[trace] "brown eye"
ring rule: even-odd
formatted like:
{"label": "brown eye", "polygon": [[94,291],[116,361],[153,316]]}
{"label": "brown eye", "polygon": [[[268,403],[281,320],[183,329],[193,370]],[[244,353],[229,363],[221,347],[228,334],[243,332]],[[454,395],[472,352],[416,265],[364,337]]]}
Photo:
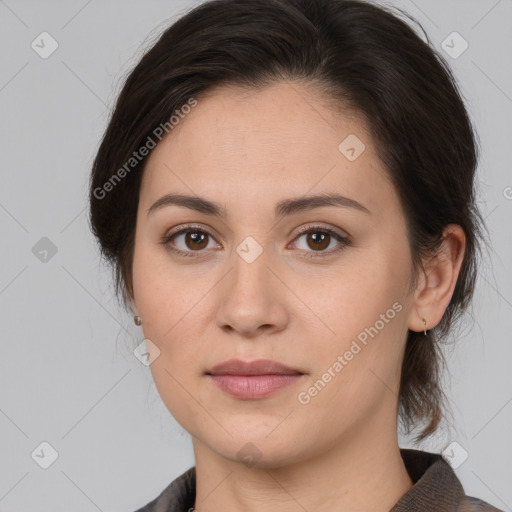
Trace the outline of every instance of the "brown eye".
{"label": "brown eye", "polygon": [[[312,226],[307,229],[303,229],[299,235],[295,238],[294,242],[305,238],[305,247],[298,247],[304,254],[305,258],[327,257],[335,254],[350,244],[350,236],[343,236],[332,229]],[[178,256],[191,257],[207,256],[210,251],[203,250],[208,248],[209,241],[215,242],[214,237],[209,232],[194,226],[187,226],[163,238],[160,243],[164,246],[167,251]],[[334,248],[328,249],[332,245],[332,242],[337,242]]]}
{"label": "brown eye", "polygon": [[326,249],[329,245],[331,235],[323,232],[314,231],[316,232],[307,233],[306,241],[307,239],[308,246],[315,250],[321,250]]}
{"label": "brown eye", "polygon": [[164,237],[161,242],[168,251],[174,254],[187,257],[192,256],[199,256],[207,252],[202,250],[208,248],[208,244],[213,237],[208,232],[193,226],[189,226]]}
{"label": "brown eye", "polygon": [[207,233],[199,231],[187,231],[185,234],[184,242],[187,248],[194,250],[199,250],[204,249],[207,245],[207,239],[209,235]]}
{"label": "brown eye", "polygon": [[[295,242],[296,246],[303,251],[306,258],[326,257],[334,254],[342,250],[347,246],[350,245],[350,240],[349,236],[343,236],[332,229],[323,227],[316,227],[314,226],[307,229],[302,230],[300,234],[296,237],[295,241],[305,240],[301,247],[301,243]],[[335,245],[333,249],[328,250],[326,249],[331,245]],[[337,242],[337,244],[332,244],[332,242]]]}

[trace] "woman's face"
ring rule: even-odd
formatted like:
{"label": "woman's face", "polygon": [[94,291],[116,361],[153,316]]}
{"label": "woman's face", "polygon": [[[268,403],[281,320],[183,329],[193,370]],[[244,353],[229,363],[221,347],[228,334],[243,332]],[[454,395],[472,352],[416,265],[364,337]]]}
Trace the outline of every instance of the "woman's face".
{"label": "woman's face", "polygon": [[[195,445],[232,460],[271,467],[311,458],[348,442],[395,434],[400,370],[407,331],[415,312],[409,291],[411,262],[403,211],[362,121],[347,112],[336,115],[310,87],[281,83],[257,92],[223,87],[203,97],[152,152],[148,160],[140,193],[133,264],[134,309],[142,318],[143,335],[160,351],[150,367],[158,390],[169,411],[193,437]],[[227,360],[253,361],[270,360],[287,366],[292,373],[269,376],[271,368],[255,368],[256,376],[235,368],[230,376],[212,369]],[[165,200],[150,208],[167,195],[191,196],[180,204]],[[339,201],[312,200],[313,196],[340,196]]]}

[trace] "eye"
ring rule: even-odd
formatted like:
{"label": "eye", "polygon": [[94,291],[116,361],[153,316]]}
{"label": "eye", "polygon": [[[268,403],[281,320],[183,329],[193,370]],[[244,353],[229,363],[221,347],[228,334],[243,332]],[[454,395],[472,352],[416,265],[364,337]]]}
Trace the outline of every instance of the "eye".
{"label": "eye", "polygon": [[[350,238],[347,236],[343,236],[332,229],[319,226],[307,226],[299,231],[300,235],[294,239],[299,240],[305,236],[305,244],[301,249],[312,254],[305,254],[306,258],[325,257],[337,253],[350,243]],[[334,240],[338,242],[334,249],[324,250],[329,247]]]}
{"label": "eye", "polygon": [[[299,247],[306,258],[326,257],[337,253],[350,244],[350,237],[339,234],[333,229],[320,226],[307,226],[299,230],[299,235],[295,238],[293,242],[305,237],[306,247]],[[186,257],[199,257],[205,255],[204,249],[212,249],[209,246],[209,239],[214,240],[213,235],[208,231],[200,227],[191,225],[187,225],[164,237],[160,242],[168,252]],[[326,250],[334,240],[338,242],[334,249]]]}
{"label": "eye", "polygon": [[208,231],[195,226],[186,226],[181,229],[171,234],[164,237],[161,242],[169,252],[182,256],[189,257],[199,256],[202,254],[193,254],[202,252],[203,249],[208,248],[208,238],[214,238]]}

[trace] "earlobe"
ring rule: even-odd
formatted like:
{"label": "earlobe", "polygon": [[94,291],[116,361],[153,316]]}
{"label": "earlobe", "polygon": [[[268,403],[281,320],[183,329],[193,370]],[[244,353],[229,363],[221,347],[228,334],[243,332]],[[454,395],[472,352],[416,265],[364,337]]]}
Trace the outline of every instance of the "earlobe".
{"label": "earlobe", "polygon": [[137,308],[134,302],[133,298],[131,298],[130,301],[130,305],[133,315],[134,323],[138,326],[140,326],[142,322],[142,320],[140,316]]}
{"label": "earlobe", "polygon": [[[452,224],[445,227],[443,234],[443,241],[437,253],[425,265],[424,277],[418,287],[414,301],[409,322],[409,329],[418,332],[424,331],[433,328],[440,322],[451,299],[455,288],[464,257],[466,239],[463,229],[458,225]],[[427,320],[426,325],[423,319]]]}

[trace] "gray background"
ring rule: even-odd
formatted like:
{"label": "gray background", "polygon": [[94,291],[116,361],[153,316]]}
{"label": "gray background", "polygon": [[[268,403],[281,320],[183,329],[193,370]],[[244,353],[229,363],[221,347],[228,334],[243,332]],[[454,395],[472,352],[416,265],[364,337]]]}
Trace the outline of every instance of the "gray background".
{"label": "gray background", "polygon": [[[141,364],[131,351],[142,341],[141,331],[133,325],[132,318],[119,309],[113,297],[109,270],[101,266],[93,238],[88,229],[86,206],[88,172],[122,79],[163,28],[199,1],[44,1],[0,0],[0,123],[1,157],[0,224],[3,241],[0,266],[0,303],[3,351],[0,360],[0,511],[99,511],[129,512],[149,502],[173,479],[194,464],[191,440],[165,409],[153,384],[149,368]],[[455,30],[470,44],[458,58],[447,57],[458,79],[481,138],[480,204],[492,235],[489,260],[482,263],[473,310],[475,321],[466,325],[457,336],[456,349],[447,353],[451,378],[446,384],[453,406],[453,425],[419,448],[440,452],[455,441],[455,460],[467,452],[469,457],[455,469],[468,494],[478,496],[504,510],[512,511],[512,441],[511,317],[512,313],[512,242],[510,224],[512,216],[512,128],[512,0],[445,1],[405,0],[390,3],[404,8],[422,23],[436,48]],[[45,30],[58,42],[58,49],[45,60],[30,45]],[[51,452],[39,445],[46,440],[58,453],[58,459],[45,470],[38,465]],[[49,238],[58,252],[41,253],[48,245]],[[410,440],[401,436],[401,446],[412,446]]]}

